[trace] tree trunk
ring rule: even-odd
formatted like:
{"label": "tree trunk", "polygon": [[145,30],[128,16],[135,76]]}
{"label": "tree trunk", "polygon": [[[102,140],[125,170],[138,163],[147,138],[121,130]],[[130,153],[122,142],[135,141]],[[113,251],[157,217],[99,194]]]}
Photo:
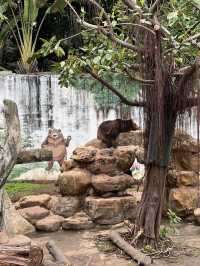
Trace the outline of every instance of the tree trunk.
{"label": "tree trunk", "polygon": [[165,185],[166,180],[167,168],[162,168],[152,164],[147,167],[146,180],[145,178],[144,188],[141,201],[138,207],[136,219],[136,235],[139,231],[143,232],[142,237],[142,244],[146,244],[155,246],[155,244],[159,238],[159,231],[162,211],[164,199]]}

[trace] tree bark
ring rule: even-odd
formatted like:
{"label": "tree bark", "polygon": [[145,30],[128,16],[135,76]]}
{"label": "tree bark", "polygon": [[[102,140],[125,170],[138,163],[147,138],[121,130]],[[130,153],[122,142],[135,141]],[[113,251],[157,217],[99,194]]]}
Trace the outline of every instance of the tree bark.
{"label": "tree bark", "polygon": [[13,102],[9,100],[4,100],[4,112],[6,123],[7,128],[7,132],[8,132],[5,144],[0,151],[0,189],[3,187],[6,182],[8,177],[16,162],[17,158],[20,148],[20,142],[21,138],[20,131],[20,123],[18,114],[17,105]]}
{"label": "tree bark", "polygon": [[[167,172],[167,168],[161,168],[155,165],[149,165],[147,168],[146,178],[144,184],[144,188],[141,201],[138,207],[135,225],[136,227],[135,229],[136,235],[139,230],[143,231],[142,238],[142,245],[151,245],[155,246],[159,238],[159,232],[161,217],[162,210],[163,206],[165,189],[165,185]],[[141,244],[138,242],[139,246]]]}
{"label": "tree bark", "polygon": [[33,149],[29,150],[20,150],[19,155],[18,153],[16,164],[21,164],[37,162],[48,161],[52,160],[52,151],[51,151],[44,149]]}

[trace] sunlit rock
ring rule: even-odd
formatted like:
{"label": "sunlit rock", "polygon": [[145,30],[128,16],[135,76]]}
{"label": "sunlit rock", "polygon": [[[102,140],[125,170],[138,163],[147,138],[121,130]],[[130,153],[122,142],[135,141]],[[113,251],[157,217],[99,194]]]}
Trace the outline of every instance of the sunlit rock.
{"label": "sunlit rock", "polygon": [[136,205],[136,198],[132,196],[127,196],[123,197],[102,198],[98,197],[87,197],[85,201],[85,208],[86,212],[90,217],[94,223],[98,224],[107,225],[116,224],[121,222],[129,218],[133,218],[134,216],[134,212]]}
{"label": "sunlit rock", "polygon": [[85,193],[91,184],[91,174],[89,171],[82,169],[76,168],[70,171],[64,172],[61,174],[60,175],[58,180],[58,184],[60,192],[63,196],[70,196],[81,195]]}
{"label": "sunlit rock", "polygon": [[53,196],[48,205],[48,207],[54,214],[59,215],[65,217],[69,217],[75,214],[79,209],[81,202],[79,198],[77,197],[69,197],[71,196],[65,197],[59,197]]}
{"label": "sunlit rock", "polygon": [[197,205],[198,197],[198,189],[196,188],[190,187],[186,187],[182,186],[182,187],[172,189],[170,192],[169,197],[169,208],[174,210],[177,214],[183,217],[193,214],[193,212]]}
{"label": "sunlit rock", "polygon": [[101,193],[117,191],[121,191],[125,190],[131,186],[132,184],[133,178],[129,175],[125,175],[111,176],[113,177],[103,174],[99,175],[96,175],[92,177],[92,185],[96,191]]}
{"label": "sunlit rock", "polygon": [[64,220],[64,218],[60,216],[56,215],[52,215],[50,216],[49,216],[36,222],[35,225],[36,229],[40,231],[50,232],[54,232],[59,230],[61,227],[62,223]]}

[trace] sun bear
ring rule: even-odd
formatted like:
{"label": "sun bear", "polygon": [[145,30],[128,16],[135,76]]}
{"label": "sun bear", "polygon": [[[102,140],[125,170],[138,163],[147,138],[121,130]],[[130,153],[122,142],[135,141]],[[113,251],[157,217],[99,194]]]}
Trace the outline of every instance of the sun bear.
{"label": "sun bear", "polygon": [[117,146],[116,145],[116,142],[115,142],[119,134],[123,132],[127,132],[133,130],[138,130],[139,128],[133,121],[132,119],[127,120],[117,119],[115,120],[111,120],[105,121],[100,124],[98,128],[97,134],[97,138],[106,144],[108,148]]}
{"label": "sun bear", "polygon": [[48,162],[48,166],[46,169],[46,170],[50,170],[53,166],[55,160],[56,161],[58,162],[60,166],[62,166],[64,159],[67,154],[66,146],[67,147],[68,147],[71,140],[71,136],[68,136],[67,139],[65,139],[60,129],[51,129],[53,128],[49,129],[47,138],[44,141],[41,146],[41,147],[46,149],[52,151],[53,155],[53,160],[52,160]]}

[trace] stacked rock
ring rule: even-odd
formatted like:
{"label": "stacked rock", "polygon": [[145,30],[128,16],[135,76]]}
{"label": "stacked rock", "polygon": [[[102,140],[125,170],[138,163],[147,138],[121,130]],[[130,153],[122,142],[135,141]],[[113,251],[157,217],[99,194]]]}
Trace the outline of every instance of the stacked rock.
{"label": "stacked rock", "polygon": [[134,212],[137,202],[135,197],[127,194],[126,190],[131,187],[133,183],[133,179],[130,175],[124,174],[131,166],[135,158],[136,146],[129,146],[119,147],[116,149],[109,149],[103,148],[101,149],[89,146],[86,146],[75,150],[72,157],[72,161],[66,161],[63,167],[63,173],[59,175],[58,184],[60,192],[63,196],[77,196],[82,197],[82,208],[95,224],[108,225],[119,223],[134,216]]}

